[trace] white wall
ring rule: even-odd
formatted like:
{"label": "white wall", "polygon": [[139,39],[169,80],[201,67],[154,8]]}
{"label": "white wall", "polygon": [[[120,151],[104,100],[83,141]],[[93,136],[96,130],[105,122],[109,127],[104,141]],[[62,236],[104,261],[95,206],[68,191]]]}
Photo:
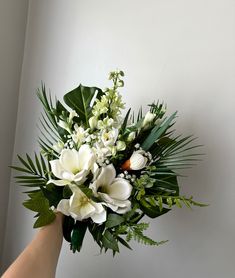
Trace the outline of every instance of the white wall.
{"label": "white wall", "polygon": [[9,188],[10,174],[10,168],[7,166],[11,165],[12,155],[14,144],[14,140],[16,121],[18,102],[19,87],[25,37],[25,32],[27,17],[28,0],[17,1],[9,0],[1,0],[0,3],[0,129],[1,127],[0,136],[0,151],[1,155],[0,162],[0,171],[1,183],[0,187],[1,191],[0,196],[0,262],[3,247],[4,235],[6,224],[6,216],[7,212]]}
{"label": "white wall", "polygon": [[[158,248],[144,246],[133,244],[134,252],[123,250],[115,259],[107,255],[96,256],[98,249],[89,236],[85,239],[83,251],[79,254],[73,255],[65,241],[59,263],[57,277],[86,278],[151,277],[230,278],[234,277],[235,223],[234,219],[235,203],[235,143],[234,109],[235,101],[235,2],[227,0],[184,0],[112,1],[108,0],[90,1],[41,0],[30,2],[29,18],[17,123],[15,153],[32,152],[36,145],[37,132],[36,125],[41,109],[34,93],[42,79],[59,97],[80,83],[101,86],[107,85],[106,78],[109,71],[118,67],[126,72],[126,86],[123,93],[128,106],[136,108],[141,104],[147,104],[156,99],[163,99],[168,103],[169,111],[179,110],[178,127],[179,131],[196,134],[204,145],[205,158],[198,166],[187,172],[190,178],[182,180],[182,192],[194,195],[197,200],[211,203],[208,208],[192,210],[177,209],[153,222],[149,232],[156,240],[170,239],[169,243]],[[32,228],[32,214],[20,205],[24,197],[19,194],[21,190],[12,183],[6,242],[5,243],[4,264],[9,264],[30,240],[35,232]]]}

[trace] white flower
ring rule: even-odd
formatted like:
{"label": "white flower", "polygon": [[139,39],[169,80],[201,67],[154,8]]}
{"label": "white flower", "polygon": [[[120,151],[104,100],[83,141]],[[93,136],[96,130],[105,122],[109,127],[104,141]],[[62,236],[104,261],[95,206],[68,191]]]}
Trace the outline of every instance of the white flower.
{"label": "white flower", "polygon": [[97,118],[94,116],[92,116],[89,120],[89,124],[91,129],[93,129],[97,127]]}
{"label": "white flower", "polygon": [[143,155],[145,152],[143,150],[139,150],[134,152],[133,153],[129,159],[122,165],[122,169],[125,170],[139,170],[143,169],[146,165],[148,161],[148,158]]}
{"label": "white flower", "polygon": [[78,116],[76,112],[73,110],[72,110],[69,115],[68,122],[71,123],[74,117],[77,116]]}
{"label": "white flower", "polygon": [[84,144],[80,148],[78,152],[74,149],[63,149],[59,158],[60,159],[50,161],[51,168],[52,172],[59,180],[49,180],[48,183],[52,183],[59,186],[63,186],[72,183],[70,182],[75,182],[81,185],[86,179],[86,177],[91,169],[94,167],[95,161],[95,156],[93,152],[89,146]]}
{"label": "white flower", "polygon": [[71,187],[71,188],[73,192],[72,196],[68,199],[62,199],[59,203],[57,207],[57,210],[61,212],[65,215],[69,216],[69,215],[76,220],[77,220],[81,221],[90,217],[95,223],[102,223],[106,221],[106,211],[101,203],[97,203],[88,198],[78,187],[74,186]]}
{"label": "white flower", "polygon": [[146,114],[142,124],[142,127],[145,127],[146,126],[153,121],[153,120],[156,116],[156,115],[152,113],[151,113],[149,110]]}
{"label": "white flower", "polygon": [[116,146],[117,146],[117,150],[122,151],[126,149],[126,145],[124,141],[117,141]]}
{"label": "white flower", "polygon": [[86,133],[83,127],[79,126],[76,123],[74,126],[75,132],[72,136],[73,141],[77,144],[80,143],[80,144],[84,142],[85,141],[85,137]]}
{"label": "white flower", "polygon": [[105,117],[107,118],[102,119],[104,120],[99,120],[97,124],[97,128],[99,129],[103,129],[112,127],[114,123],[114,122],[113,118]]}
{"label": "white flower", "polygon": [[109,130],[104,130],[101,135],[101,139],[104,145],[104,146],[108,147],[106,146],[113,146],[115,143],[117,139],[118,135],[118,129],[114,128],[112,128],[112,129],[108,131]]}
{"label": "white flower", "polygon": [[136,133],[135,132],[131,132],[128,136],[127,141],[129,141],[129,142],[134,140],[136,136]]}
{"label": "white flower", "polygon": [[110,208],[114,211],[121,214],[125,213],[131,209],[131,202],[127,199],[131,196],[132,187],[130,183],[126,180],[122,178],[116,178],[116,172],[114,167],[111,163],[109,166],[103,167],[100,174],[95,181],[90,187],[93,191],[94,195],[101,197],[104,202],[103,204]]}
{"label": "white flower", "polygon": [[58,126],[59,126],[64,129],[67,130],[70,134],[71,132],[71,131],[68,123],[64,121],[60,120],[59,119]]}

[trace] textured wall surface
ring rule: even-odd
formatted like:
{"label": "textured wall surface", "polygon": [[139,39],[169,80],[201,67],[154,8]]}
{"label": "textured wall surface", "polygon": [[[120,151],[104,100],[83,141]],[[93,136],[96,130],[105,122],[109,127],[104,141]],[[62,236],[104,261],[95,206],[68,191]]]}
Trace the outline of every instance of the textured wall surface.
{"label": "textured wall surface", "polygon": [[16,122],[18,103],[19,88],[24,48],[26,23],[27,19],[28,0],[17,1],[9,0],[1,0],[0,3],[0,155],[1,153],[0,162],[0,171],[1,183],[0,187],[1,191],[0,196],[0,262],[3,248],[4,235],[6,224],[6,218],[8,203],[10,172],[10,168],[7,166],[11,165],[12,155],[14,145],[14,141]]}
{"label": "textured wall surface", "polygon": [[[205,157],[199,165],[187,172],[188,178],[181,178],[183,194],[193,194],[199,201],[211,203],[208,208],[196,208],[192,211],[185,208],[175,210],[151,223],[150,235],[157,240],[170,239],[169,243],[158,248],[144,246],[133,244],[134,252],[123,249],[115,259],[110,256],[98,255],[98,249],[90,236],[87,236],[81,253],[74,255],[70,252],[68,244],[64,243],[58,267],[57,277],[86,278],[152,277],[167,278],[171,277],[210,278],[234,278],[235,223],[234,219],[235,203],[235,175],[234,112],[235,98],[235,2],[227,0],[186,0],[110,1],[106,0],[92,1],[83,1],[42,0],[30,2],[29,18],[19,103],[19,108],[14,153],[32,152],[36,147],[36,141],[38,133],[36,126],[41,109],[34,93],[42,79],[51,90],[61,99],[63,94],[81,83],[103,87],[109,84],[106,80],[108,72],[117,67],[123,69],[126,74],[123,96],[128,105],[136,109],[141,105],[147,105],[155,99],[165,100],[168,105],[169,112],[179,111],[177,127],[180,132],[197,135],[204,146]],[[33,214],[23,208],[21,204],[24,197],[19,193],[23,190],[11,183],[11,189],[4,257],[5,267],[13,260],[30,240],[35,232],[32,228]]]}

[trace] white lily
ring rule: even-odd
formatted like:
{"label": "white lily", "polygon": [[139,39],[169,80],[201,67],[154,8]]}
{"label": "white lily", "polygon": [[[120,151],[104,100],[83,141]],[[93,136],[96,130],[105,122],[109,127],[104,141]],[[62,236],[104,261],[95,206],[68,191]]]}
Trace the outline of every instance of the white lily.
{"label": "white lily", "polygon": [[79,152],[74,149],[63,149],[59,158],[60,159],[50,161],[51,168],[52,172],[59,180],[49,180],[48,183],[52,183],[59,186],[64,186],[72,182],[76,182],[78,184],[82,184],[86,179],[86,177],[91,169],[93,169],[95,164],[95,156],[92,150],[88,145],[85,144],[80,147]]}
{"label": "white lily", "polygon": [[59,203],[57,207],[57,210],[61,212],[65,215],[69,216],[69,215],[76,220],[77,220],[81,221],[90,217],[93,221],[94,222],[99,224],[105,222],[106,220],[106,211],[101,203],[97,203],[87,197],[78,187],[74,186],[71,187],[71,188],[73,192],[72,196],[68,199],[62,199]]}
{"label": "white lily", "polygon": [[104,202],[103,204],[110,208],[114,211],[120,214],[124,214],[131,209],[131,202],[127,199],[131,196],[132,187],[130,183],[126,180],[122,178],[116,178],[116,172],[114,167],[111,163],[109,166],[103,167],[100,174],[95,181],[90,187],[92,189],[95,196],[99,196]]}

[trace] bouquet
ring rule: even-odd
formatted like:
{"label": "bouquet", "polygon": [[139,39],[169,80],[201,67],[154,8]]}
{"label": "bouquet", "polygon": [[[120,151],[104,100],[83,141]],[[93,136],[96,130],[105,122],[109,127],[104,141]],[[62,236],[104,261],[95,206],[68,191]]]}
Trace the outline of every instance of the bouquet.
{"label": "bouquet", "polygon": [[129,243],[132,239],[147,245],[159,245],[167,241],[158,242],[143,234],[150,224],[141,221],[144,216],[156,218],[170,211],[175,206],[180,207],[205,206],[194,201],[192,197],[181,196],[177,179],[179,175],[178,170],[190,167],[196,161],[199,154],[191,151],[200,146],[194,144],[195,137],[174,135],[175,131],[172,128],[175,122],[176,113],[166,117],[166,106],[160,102],[149,104],[149,110],[144,116],[141,108],[136,116],[130,108],[123,118],[121,112],[125,108],[119,91],[124,85],[123,79],[124,73],[118,70],[110,73],[109,78],[112,82],[112,87],[104,90],[96,87],[89,87],[81,85],[64,96],[66,107],[58,100],[52,100],[51,94],[47,94],[44,83],[37,93],[44,109],[40,121],[40,130],[41,134],[39,141],[41,152],[30,157],[27,153],[25,157],[18,156],[20,165],[11,167],[23,174],[15,177],[20,185],[30,187],[29,191],[25,192],[29,198],[22,204],[27,208],[37,213],[34,229],[51,223],[55,219],[55,215],[58,211],[64,214],[63,231],[64,238],[69,242],[73,252],[80,251],[86,231],[89,231],[101,250],[112,250],[114,256],[118,252],[120,243],[131,250]]}

